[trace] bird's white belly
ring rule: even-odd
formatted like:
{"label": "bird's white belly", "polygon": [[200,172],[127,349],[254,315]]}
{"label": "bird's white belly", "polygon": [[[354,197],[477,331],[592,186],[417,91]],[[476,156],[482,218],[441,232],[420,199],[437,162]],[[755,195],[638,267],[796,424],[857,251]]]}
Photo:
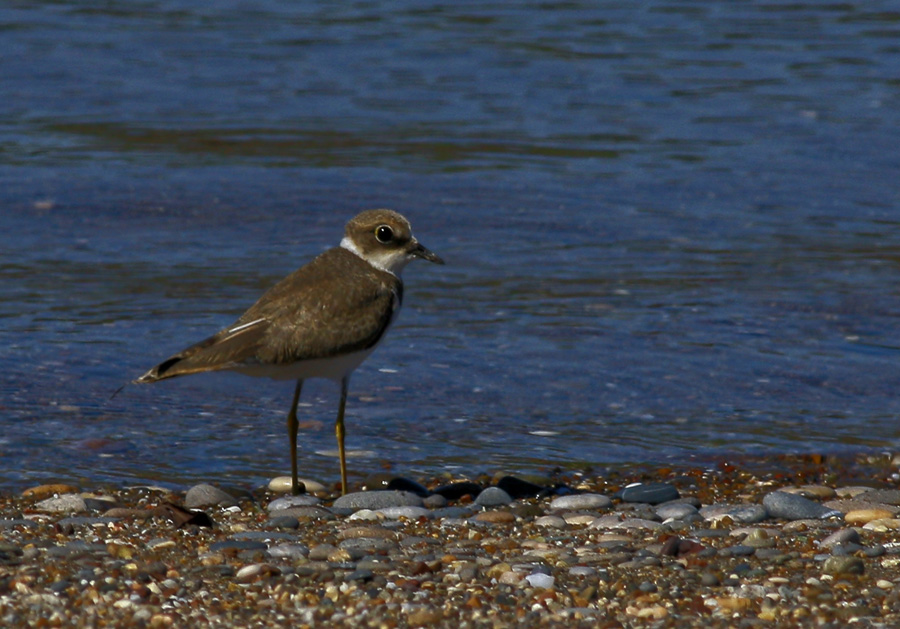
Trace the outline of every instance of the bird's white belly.
{"label": "bird's white belly", "polygon": [[278,365],[258,363],[241,363],[229,369],[245,375],[256,377],[265,377],[282,380],[294,380],[314,378],[321,378],[339,381],[359,366],[373,351],[374,347],[365,350],[331,358],[307,360],[285,365]]}

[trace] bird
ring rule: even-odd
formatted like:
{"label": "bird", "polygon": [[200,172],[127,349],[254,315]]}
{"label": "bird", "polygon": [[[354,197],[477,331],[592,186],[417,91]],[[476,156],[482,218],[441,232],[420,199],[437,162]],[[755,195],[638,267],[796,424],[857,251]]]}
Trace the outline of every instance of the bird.
{"label": "bird", "polygon": [[274,285],[232,324],[162,361],[132,382],[136,384],[146,384],[197,373],[229,371],[256,377],[296,381],[287,421],[291,461],[291,490],[294,495],[304,492],[298,480],[297,439],[298,429],[297,408],[304,381],[311,378],[324,378],[340,383],[340,398],[335,426],[339,457],[342,495],[348,491],[345,445],[345,410],[350,376],[380,343],[397,315],[403,299],[402,269],[413,260],[419,258],[443,266],[443,259],[419,243],[413,235],[409,221],[397,212],[386,209],[362,211],[347,223],[339,246],[328,249]]}

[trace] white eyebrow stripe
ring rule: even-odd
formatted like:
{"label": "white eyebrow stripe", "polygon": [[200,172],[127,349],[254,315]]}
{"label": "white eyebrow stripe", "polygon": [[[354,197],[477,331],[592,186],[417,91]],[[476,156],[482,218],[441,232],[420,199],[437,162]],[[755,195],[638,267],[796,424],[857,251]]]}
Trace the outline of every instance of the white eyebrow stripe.
{"label": "white eyebrow stripe", "polygon": [[265,321],[265,318],[260,318],[233,328],[228,330],[228,334],[233,334],[255,325],[264,321]]}

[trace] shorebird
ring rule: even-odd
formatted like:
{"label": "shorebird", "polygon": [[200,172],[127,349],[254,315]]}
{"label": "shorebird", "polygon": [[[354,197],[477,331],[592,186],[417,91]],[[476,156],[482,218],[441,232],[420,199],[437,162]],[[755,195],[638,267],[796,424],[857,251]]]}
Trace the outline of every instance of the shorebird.
{"label": "shorebird", "polygon": [[136,379],[133,383],[149,383],[190,374],[227,370],[251,376],[297,380],[287,421],[290,446],[292,493],[301,493],[298,477],[297,444],[298,425],[297,408],[304,379],[323,378],[340,382],[340,399],[335,428],[339,452],[342,494],[347,494],[344,416],[349,380],[352,373],[376,348],[399,311],[404,293],[400,273],[416,257],[441,265],[444,261],[413,238],[409,221],[392,210],[380,209],[362,212],[346,224],[344,236],[339,246],[329,249],[276,284],[230,326],[168,358]]}

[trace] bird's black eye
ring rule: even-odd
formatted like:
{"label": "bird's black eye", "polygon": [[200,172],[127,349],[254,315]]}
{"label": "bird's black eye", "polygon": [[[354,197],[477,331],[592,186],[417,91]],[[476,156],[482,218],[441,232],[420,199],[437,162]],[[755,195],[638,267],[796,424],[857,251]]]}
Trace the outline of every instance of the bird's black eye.
{"label": "bird's black eye", "polygon": [[382,225],[376,228],[375,233],[376,238],[380,243],[385,244],[389,243],[393,237],[393,230],[388,225]]}

